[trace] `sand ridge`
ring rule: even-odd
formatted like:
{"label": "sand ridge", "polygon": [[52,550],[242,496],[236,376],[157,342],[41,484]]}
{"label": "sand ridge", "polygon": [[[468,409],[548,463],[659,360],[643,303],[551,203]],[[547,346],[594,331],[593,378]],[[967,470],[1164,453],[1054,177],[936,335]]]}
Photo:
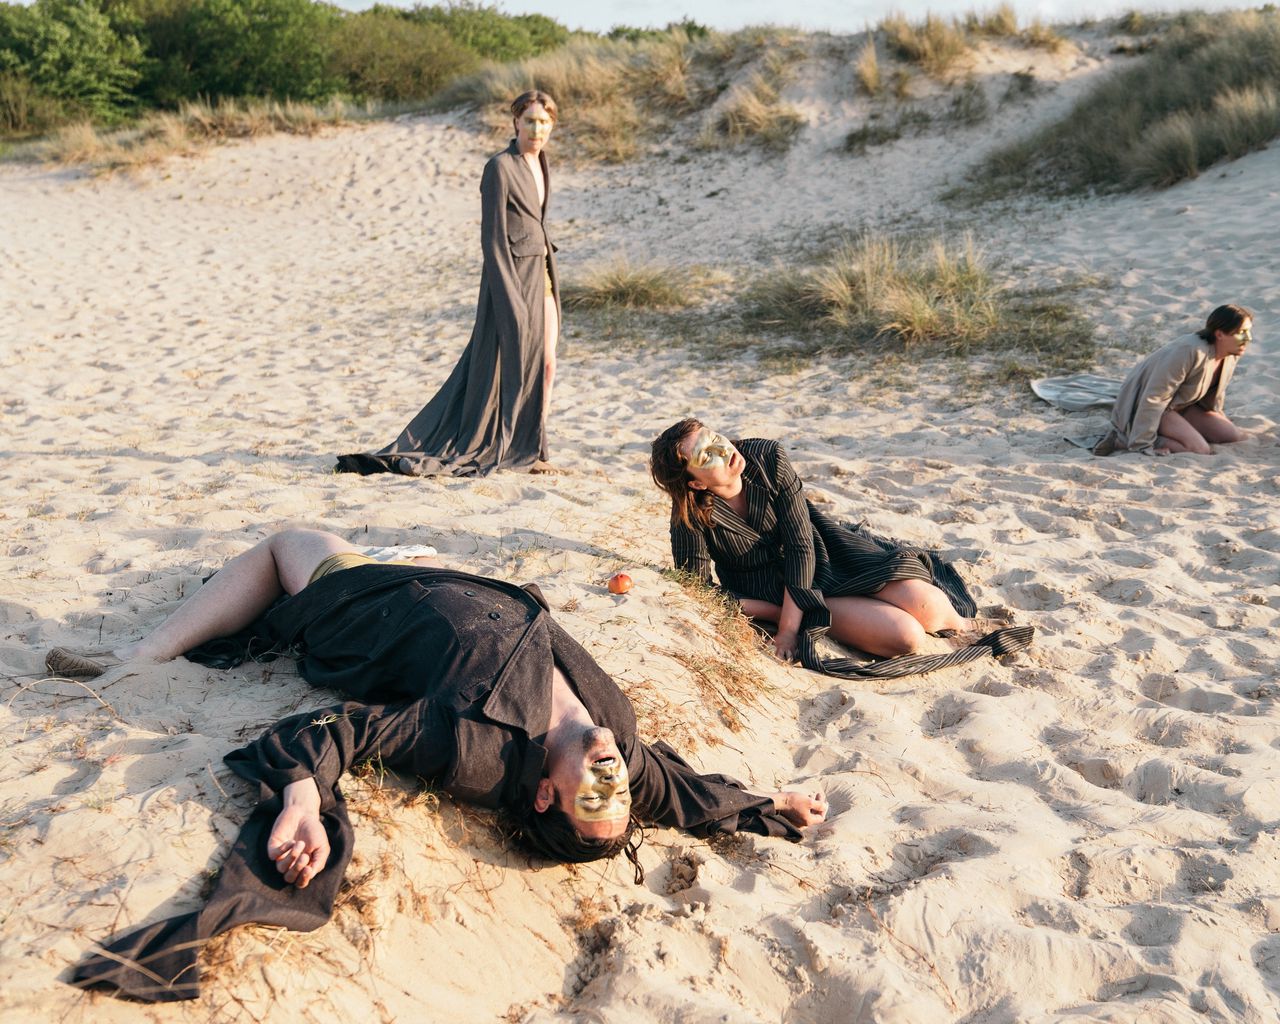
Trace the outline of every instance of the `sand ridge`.
{"label": "sand ridge", "polygon": [[[1280,150],[1262,151],[1169,191],[974,213],[964,224],[1017,275],[1040,281],[1089,274],[1102,371],[1114,373],[1224,300],[1254,308],[1257,340],[1233,380],[1229,405],[1255,437],[1211,459],[1091,458],[1060,440],[1102,418],[1060,413],[1017,391],[956,403],[944,368],[923,367],[912,388],[876,390],[839,362],[772,374],[741,361],[706,370],[667,345],[640,352],[565,336],[553,423],[554,457],[573,475],[430,481],[329,475],[333,453],[384,444],[446,377],[469,333],[478,276],[478,172],[492,141],[451,115],[219,148],[138,176],[89,179],[60,170],[0,167],[2,403],[0,713],[8,739],[0,771],[0,1000],[4,1019],[199,1020],[460,1019],[666,1021],[1273,1021],[1280,1006],[1277,648],[1280,458],[1275,432],[1278,365],[1268,336],[1280,310],[1276,233],[1261,212],[1275,204]],[[89,687],[40,681],[45,647],[122,641],[153,624],[216,565],[286,523],[325,527],[367,544],[430,543],[461,568],[539,583],[562,622],[630,692],[648,729],[673,736],[694,762],[764,787],[821,782],[831,794],[832,819],[801,846],[751,838],[711,845],[658,829],[642,851],[650,878],[637,888],[622,865],[538,867],[500,849],[488,819],[389,775],[350,781],[358,850],[334,923],[308,936],[248,928],[215,943],[202,1001],[153,1011],[74,992],[56,980],[95,938],[195,906],[251,801],[220,758],[281,715],[327,703],[282,662],[218,674],[186,663],[115,672]],[[693,601],[657,570],[668,561],[664,509],[643,468],[649,438],[690,411],[734,434],[782,438],[807,486],[835,513],[959,558],[981,603],[1005,603],[1039,630],[1035,647],[1010,660],[909,680],[851,684],[807,674],[750,654],[761,690],[734,730],[700,689],[690,663],[724,655]],[[612,168],[554,168],[553,232],[568,279],[613,255],[757,267],[800,243],[796,231],[955,220],[934,197],[986,135],[1012,131],[1026,111],[1001,110],[990,127],[898,142],[864,161],[831,152],[843,100],[828,81],[798,81],[793,97],[820,125],[781,161],[716,154]],[[1098,68],[1070,55],[1056,59],[1059,90],[1036,101],[1043,116]],[[625,566],[637,585],[619,599],[602,582]]]}

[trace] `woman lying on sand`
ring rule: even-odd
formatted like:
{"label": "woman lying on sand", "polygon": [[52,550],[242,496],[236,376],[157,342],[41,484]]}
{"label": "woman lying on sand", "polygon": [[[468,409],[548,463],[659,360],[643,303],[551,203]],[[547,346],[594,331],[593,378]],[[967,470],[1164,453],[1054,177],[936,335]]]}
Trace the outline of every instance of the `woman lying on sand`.
{"label": "woman lying on sand", "polygon": [[1181,337],[1149,355],[1126,375],[1111,414],[1111,430],[1093,449],[1094,454],[1105,455],[1124,450],[1158,454],[1189,452],[1204,455],[1212,454],[1211,444],[1236,443],[1246,436],[1223,412],[1225,393],[1237,361],[1251,340],[1252,316],[1244,307],[1228,304],[1215,308],[1201,331]]}
{"label": "woman lying on sand", "polygon": [[503,468],[551,471],[547,464],[546,423],[555,371],[560,312],[559,288],[554,252],[544,224],[550,195],[550,174],[544,149],[557,119],[557,106],[551,96],[535,89],[518,96],[511,105],[515,135],[508,147],[488,160],[481,179],[481,243],[483,266],[475,325],[471,339],[444,386],[413,419],[392,444],[377,452],[340,455],[335,469],[339,472],[472,476]]}
{"label": "woman lying on sand", "polygon": [[[956,571],[928,552],[876,538],[863,529],[844,527],[820,512],[803,496],[801,483],[777,441],[758,439],[731,441],[691,417],[674,424],[653,442],[650,469],[655,483],[672,498],[671,537],[674,565],[709,583],[713,564],[721,586],[736,598],[751,619],[775,627],[775,651],[782,659],[798,658],[807,667],[838,675],[906,675],[1019,649],[1031,641],[1030,627],[1000,629],[967,648],[942,654],[916,654],[931,633],[970,633],[976,625],[967,618],[977,611]],[[864,666],[845,659],[818,659],[815,641],[829,629],[835,640],[890,661]]]}
{"label": "woman lying on sand", "polygon": [[[800,840],[799,828],[824,821],[828,806],[821,790],[752,794],[723,775],[699,773],[662,741],[642,742],[632,703],[595,661],[553,621],[538,589],[441,568],[375,563],[338,536],[309,529],[279,532],[231,561],[143,640],[116,650],[119,660],[167,661],[182,655],[204,660],[198,646],[239,633],[244,649],[297,656],[301,675],[315,686],[343,690],[352,700],[283,719],[254,742],[224,758],[232,771],[258,785],[261,803],[241,832],[205,909],[148,925],[123,936],[79,966],[72,978],[85,987],[108,987],[151,1002],[193,998],[198,994],[197,953],[206,940],[240,923],[258,922],[311,931],[328,919],[352,850],[353,834],[338,781],[346,770],[368,759],[435,783],[455,798],[504,811],[510,834],[536,853],[556,861],[583,862],[627,853],[640,879],[638,821],[685,829],[698,837],[743,832]],[[94,675],[93,659],[54,649],[46,662],[54,672]]]}

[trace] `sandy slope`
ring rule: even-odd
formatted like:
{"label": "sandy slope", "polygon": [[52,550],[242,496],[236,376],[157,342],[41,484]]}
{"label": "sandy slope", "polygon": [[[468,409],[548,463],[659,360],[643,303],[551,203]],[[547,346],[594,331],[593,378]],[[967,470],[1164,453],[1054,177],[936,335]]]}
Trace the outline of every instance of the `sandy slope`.
{"label": "sandy slope", "polygon": [[[611,349],[571,335],[565,339],[553,432],[556,457],[574,476],[440,481],[329,476],[332,453],[386,443],[448,373],[469,331],[477,274],[477,170],[490,143],[451,118],[426,118],[221,149],[130,180],[9,166],[0,170],[0,426],[0,672],[0,717],[9,740],[0,767],[0,1015],[6,1020],[390,1020],[1273,1021],[1280,1010],[1280,716],[1276,704],[1280,459],[1275,432],[1279,367],[1268,338],[1280,312],[1280,244],[1274,230],[1280,150],[1262,152],[1165,193],[967,215],[966,225],[1017,274],[1045,280],[1092,274],[1102,283],[1085,295],[1106,343],[1100,369],[1114,371],[1223,300],[1252,306],[1259,339],[1232,383],[1231,406],[1258,436],[1212,459],[1093,459],[1059,440],[1101,418],[1064,415],[1013,392],[961,407],[947,393],[948,366],[923,368],[914,388],[871,392],[846,364],[770,376],[748,363],[705,369],[669,347]],[[695,761],[765,786],[820,781],[832,796],[832,821],[801,846],[748,838],[714,848],[659,830],[643,849],[650,879],[637,888],[622,865],[535,869],[500,850],[485,816],[436,802],[399,779],[353,781],[359,858],[335,922],[311,936],[246,929],[215,945],[203,1000],[151,1011],[65,988],[58,976],[107,932],[192,907],[243,817],[249,797],[219,758],[281,714],[327,702],[281,664],[218,674],[184,662],[106,677],[94,690],[39,681],[46,646],[124,640],[153,624],[211,567],[288,522],[322,526],[369,543],[431,543],[465,569],[539,581],[563,622],[631,692],[650,731],[676,737]],[[648,438],[690,410],[738,434],[782,437],[810,488],[837,512],[961,559],[981,601],[1006,603],[1039,629],[1038,645],[1010,662],[883,684],[836,684],[753,655],[762,695],[736,732],[701,697],[686,661],[720,651],[690,599],[656,572],[666,562],[664,512],[643,470]],[[750,268],[835,227],[955,220],[933,197],[986,144],[1060,108],[1101,69],[1094,58],[1017,53],[978,68],[992,80],[1032,59],[1057,88],[979,128],[902,141],[857,161],[830,151],[861,111],[834,63],[806,72],[791,90],[813,127],[785,159],[724,155],[559,172],[554,217],[570,279],[621,249],[633,256]],[[622,565],[637,578],[632,594],[614,599],[600,583]]]}

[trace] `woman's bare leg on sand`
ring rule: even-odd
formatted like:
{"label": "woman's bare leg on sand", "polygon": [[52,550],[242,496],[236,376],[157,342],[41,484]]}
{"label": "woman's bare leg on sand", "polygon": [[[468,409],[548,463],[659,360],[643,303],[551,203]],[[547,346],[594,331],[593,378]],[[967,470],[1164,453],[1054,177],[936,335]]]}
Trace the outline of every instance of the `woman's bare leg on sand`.
{"label": "woman's bare leg on sand", "polygon": [[283,593],[295,594],[306,586],[318,565],[331,555],[355,550],[351,544],[334,534],[308,529],[290,529],[275,534],[230,561],[148,636],[112,652],[122,660],[168,661],[209,640],[236,633],[259,617]]}

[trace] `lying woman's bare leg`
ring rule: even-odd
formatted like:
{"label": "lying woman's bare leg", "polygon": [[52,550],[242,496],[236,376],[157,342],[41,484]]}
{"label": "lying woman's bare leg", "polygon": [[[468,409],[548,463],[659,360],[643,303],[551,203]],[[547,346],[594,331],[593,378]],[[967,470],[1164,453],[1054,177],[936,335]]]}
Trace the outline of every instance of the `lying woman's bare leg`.
{"label": "lying woman's bare leg", "polygon": [[916,579],[891,581],[873,595],[875,599],[888,603],[906,612],[916,620],[926,633],[935,633],[945,630],[960,630],[968,626],[968,621],[956,612],[946,594],[938,587],[924,580]]}
{"label": "lying woman's bare leg", "polygon": [[879,657],[893,657],[914,652],[926,641],[926,631],[914,616],[890,603],[868,597],[829,597],[826,602],[831,614],[830,636],[843,643]]}
{"label": "lying woman's bare leg", "polygon": [[1214,444],[1236,443],[1245,439],[1246,433],[1241,430],[1226,416],[1219,412],[1203,409],[1198,406],[1192,406],[1182,411],[1181,416],[1207,441]]}
{"label": "lying woman's bare leg", "polygon": [[1159,436],[1156,443],[1156,451],[1172,454],[1179,453],[1191,453],[1205,455],[1213,454],[1206,438],[1183,415],[1169,408],[1162,416],[1158,429]]}
{"label": "lying woman's bare leg", "polygon": [[230,561],[147,637],[113,651],[120,660],[168,661],[208,640],[236,633],[259,617],[283,591],[293,595],[306,586],[317,566],[330,555],[354,550],[351,544],[333,534],[307,529],[292,529],[277,533]]}

